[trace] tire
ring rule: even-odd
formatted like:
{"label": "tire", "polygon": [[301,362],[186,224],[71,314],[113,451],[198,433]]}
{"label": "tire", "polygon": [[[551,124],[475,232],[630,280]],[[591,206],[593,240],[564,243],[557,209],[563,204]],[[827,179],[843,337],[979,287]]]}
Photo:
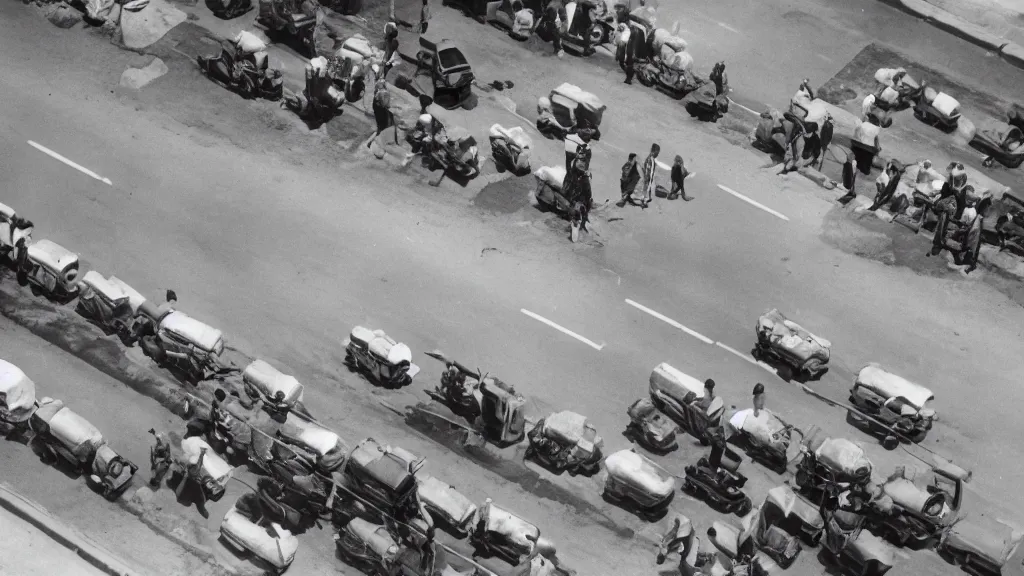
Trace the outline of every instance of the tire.
{"label": "tire", "polygon": [[795,475],[795,481],[798,487],[804,489],[808,488],[811,483],[811,479],[809,473],[801,467],[797,471]]}
{"label": "tire", "polygon": [[1005,164],[1010,168],[1017,168],[1021,166],[1024,161],[1024,155],[1018,155],[1015,159]]}
{"label": "tire", "polygon": [[735,511],[735,514],[740,517],[744,517],[751,512],[752,508],[752,502],[749,497],[744,497],[744,499]]}
{"label": "tire", "polygon": [[824,531],[819,531],[814,534],[809,536],[804,539],[806,544],[807,544],[811,547],[815,547],[819,545]]}
{"label": "tire", "polygon": [[895,450],[900,444],[900,440],[895,436],[891,435],[887,435],[882,441],[882,445],[885,450],[891,451]]}
{"label": "tire", "polygon": [[606,38],[605,29],[599,24],[594,23],[587,32],[590,40],[591,46],[599,45],[604,43]]}

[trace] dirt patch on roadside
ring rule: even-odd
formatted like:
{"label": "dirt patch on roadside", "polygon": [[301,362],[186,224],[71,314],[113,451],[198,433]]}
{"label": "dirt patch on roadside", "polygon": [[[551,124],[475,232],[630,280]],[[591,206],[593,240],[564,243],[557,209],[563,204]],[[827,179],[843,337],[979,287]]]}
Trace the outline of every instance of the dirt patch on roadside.
{"label": "dirt patch on roadside", "polygon": [[510,176],[501,180],[486,185],[473,199],[473,205],[482,209],[501,214],[512,214],[530,205],[529,197],[532,187],[533,179],[529,177],[518,177]]}
{"label": "dirt patch on roadside", "polygon": [[[838,205],[827,213],[823,219],[821,237],[823,241],[845,252],[889,265],[897,264],[892,239],[882,232],[869,229],[861,223],[863,218],[850,217],[844,207]],[[868,216],[874,219],[873,215]]]}

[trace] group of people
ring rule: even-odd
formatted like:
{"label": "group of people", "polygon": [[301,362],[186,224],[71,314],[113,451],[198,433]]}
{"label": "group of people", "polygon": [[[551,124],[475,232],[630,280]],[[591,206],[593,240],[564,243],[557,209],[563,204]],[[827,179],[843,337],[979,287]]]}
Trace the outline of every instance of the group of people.
{"label": "group of people", "polygon": [[[630,153],[621,169],[620,186],[621,198],[618,204],[621,208],[627,204],[638,205],[642,208],[647,208],[652,201],[658,187],[656,175],[660,145],[656,143],[651,146],[650,152],[641,165],[637,162],[637,153]],[[686,169],[682,156],[676,155],[670,173],[670,179],[671,187],[666,196],[670,200],[681,198],[685,201],[693,200],[692,196],[687,195],[685,189],[685,180],[693,175]]]}

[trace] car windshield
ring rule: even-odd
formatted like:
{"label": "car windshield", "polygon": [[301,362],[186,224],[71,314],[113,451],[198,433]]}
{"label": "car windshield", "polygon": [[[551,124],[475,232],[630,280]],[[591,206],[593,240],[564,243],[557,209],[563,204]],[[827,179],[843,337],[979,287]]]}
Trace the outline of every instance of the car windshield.
{"label": "car windshield", "polygon": [[449,48],[439,52],[439,59],[442,70],[447,70],[452,68],[469,65],[461,52],[455,48]]}

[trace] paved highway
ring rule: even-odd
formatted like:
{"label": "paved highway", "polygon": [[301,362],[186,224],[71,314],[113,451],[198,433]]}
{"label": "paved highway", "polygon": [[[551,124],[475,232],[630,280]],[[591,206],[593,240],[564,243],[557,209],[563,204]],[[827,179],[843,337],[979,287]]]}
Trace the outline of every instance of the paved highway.
{"label": "paved highway", "polygon": [[[188,63],[171,62],[171,74],[138,97],[111,92],[129,57],[95,38],[56,30],[21,5],[9,5],[0,24],[2,122],[0,175],[5,201],[36,222],[36,232],[83,254],[84,267],[115,274],[150,296],[173,287],[187,312],[224,330],[235,344],[281,366],[309,384],[311,410],[353,437],[373,428],[390,438],[406,438],[394,419],[359,410],[371,387],[342,369],[340,341],[356,323],[383,328],[419,353],[436,348],[501,376],[536,400],[536,414],[567,407],[591,416],[613,450],[621,447],[626,405],[643,393],[653,365],[666,360],[699,378],[714,377],[728,400],[745,405],[754,381],[768,385],[770,405],[792,421],[864,441],[883,471],[908,458],[902,451],[887,454],[843,422],[843,417],[746,359],[757,316],[774,305],[834,343],[832,371],[815,388],[841,399],[860,365],[872,360],[934,388],[941,423],[926,443],[976,470],[976,487],[990,500],[1000,499],[1012,516],[1021,509],[1020,470],[1006,464],[1020,459],[1016,430],[1009,424],[1020,401],[1022,310],[980,283],[920,276],[904,268],[883,266],[833,249],[819,239],[831,208],[803,179],[780,179],[757,169],[765,159],[732,146],[706,128],[690,129],[660,96],[606,86],[610,123],[598,176],[611,183],[624,149],[641,151],[654,133],[694,159],[693,203],[656,203],[656,209],[623,211],[619,222],[598,221],[603,248],[571,245],[530,207],[501,216],[471,206],[471,190],[423,188],[419,178],[356,163],[277,120],[277,132],[266,127],[274,105],[246,104],[203,79]],[[609,565],[601,549],[626,549],[620,537],[592,532],[564,547],[575,568],[597,574]],[[513,486],[516,507],[544,517],[559,542],[570,541],[578,516],[557,517]],[[954,573],[927,555],[900,569],[909,574]],[[619,556],[618,568],[631,573],[650,549],[635,547]],[[32,141],[111,181],[109,185],[52,158],[27,142]],[[418,355],[425,370],[413,387],[432,386],[440,368]],[[722,185],[788,217],[785,221],[720,189]],[[470,120],[485,126],[501,112],[486,104]],[[592,342],[593,346],[535,319],[537,315]],[[694,460],[700,448],[687,448],[672,463]],[[685,505],[686,514],[710,519],[704,507]],[[398,403],[413,394],[372,392]],[[668,318],[688,331],[660,320],[628,300]],[[546,157],[560,163],[559,147],[547,146]],[[96,55],[88,62],[68,58],[76,52]],[[779,479],[763,475],[762,488]],[[381,419],[369,429],[368,414]]]}

